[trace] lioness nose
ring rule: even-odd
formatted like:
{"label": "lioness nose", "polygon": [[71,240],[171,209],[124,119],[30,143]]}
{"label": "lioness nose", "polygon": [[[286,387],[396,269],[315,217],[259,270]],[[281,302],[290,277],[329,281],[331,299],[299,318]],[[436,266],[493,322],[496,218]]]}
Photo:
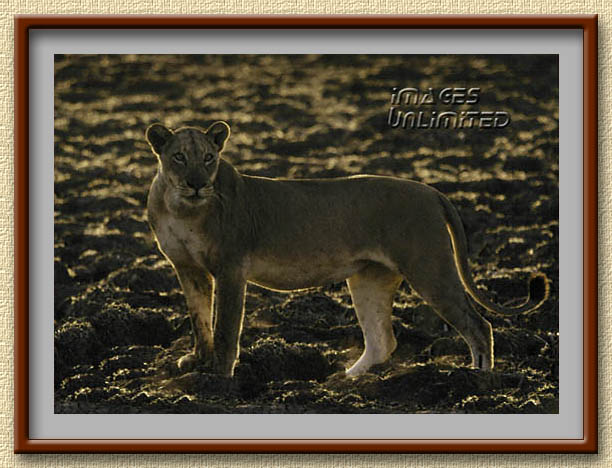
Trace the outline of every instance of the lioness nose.
{"label": "lioness nose", "polygon": [[198,190],[206,186],[206,182],[202,180],[198,180],[190,179],[192,180],[187,179],[186,182],[187,186],[197,191]]}

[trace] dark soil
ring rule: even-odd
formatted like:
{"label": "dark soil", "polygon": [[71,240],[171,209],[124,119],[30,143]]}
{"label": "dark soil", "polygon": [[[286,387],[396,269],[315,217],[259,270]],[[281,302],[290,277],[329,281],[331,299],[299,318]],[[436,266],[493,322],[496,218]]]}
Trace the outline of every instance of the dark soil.
{"label": "dark soil", "polygon": [[[55,412],[65,413],[558,413],[558,384],[558,69],[556,56],[55,56]],[[401,176],[431,184],[447,195],[459,209],[468,235],[475,282],[496,302],[506,304],[526,296],[529,274],[542,270],[550,280],[551,298],[534,314],[501,318],[481,311],[494,327],[496,366],[492,373],[470,369],[467,345],[404,283],[394,300],[394,327],[399,344],[391,360],[358,379],[347,379],[342,373],[362,352],[362,337],[345,283],[335,284],[305,292],[279,293],[248,285],[241,357],[232,380],[199,371],[180,373],[175,361],[191,348],[186,304],[171,266],[158,251],[146,221],[145,200],[157,163],[144,138],[145,127],[158,120],[171,127],[190,125],[205,126],[222,118],[233,127],[225,155],[242,173],[275,177],[330,177],[364,173]],[[386,124],[392,87],[481,87],[479,104],[458,106],[458,110],[507,111],[512,123],[503,129],[394,129]]]}

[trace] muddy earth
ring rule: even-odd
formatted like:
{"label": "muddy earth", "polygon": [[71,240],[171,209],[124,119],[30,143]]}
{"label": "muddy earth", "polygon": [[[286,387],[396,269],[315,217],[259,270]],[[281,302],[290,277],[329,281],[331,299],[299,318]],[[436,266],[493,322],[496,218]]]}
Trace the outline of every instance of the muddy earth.
{"label": "muddy earth", "polygon": [[[55,269],[54,320],[55,412],[60,413],[558,413],[558,218],[558,66],[556,56],[142,56],[55,56]],[[459,210],[470,244],[470,261],[477,286],[499,304],[513,304],[526,296],[529,274],[542,270],[550,279],[550,298],[536,313],[502,318],[480,310],[494,327],[496,363],[493,373],[470,369],[467,344],[404,282],[394,298],[394,328],[399,346],[389,362],[356,379],[346,379],[342,372],[362,353],[362,336],[345,282],[303,292],[280,293],[248,285],[240,360],[231,381],[199,370],[181,374],[175,361],[190,349],[190,328],[185,301],[171,266],[157,249],[146,219],[145,200],[158,163],[144,139],[145,127],[158,120],[171,127],[189,125],[206,126],[221,118],[233,126],[225,157],[245,174],[275,177],[331,177],[365,173],[405,177],[428,183],[445,193]],[[387,121],[393,87],[480,88],[478,103],[411,106],[415,111],[505,111],[512,122],[502,128],[392,128]]]}

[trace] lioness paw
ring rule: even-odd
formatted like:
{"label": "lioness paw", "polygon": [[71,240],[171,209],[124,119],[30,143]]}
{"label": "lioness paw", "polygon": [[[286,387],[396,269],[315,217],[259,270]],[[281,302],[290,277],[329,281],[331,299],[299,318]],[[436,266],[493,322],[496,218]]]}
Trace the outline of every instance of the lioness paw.
{"label": "lioness paw", "polygon": [[194,370],[198,362],[198,358],[195,353],[191,352],[181,357],[177,362],[178,367],[180,371],[185,372],[189,372]]}
{"label": "lioness paw", "polygon": [[347,377],[356,377],[365,374],[373,364],[366,362],[362,359],[360,359],[352,366],[345,371]]}

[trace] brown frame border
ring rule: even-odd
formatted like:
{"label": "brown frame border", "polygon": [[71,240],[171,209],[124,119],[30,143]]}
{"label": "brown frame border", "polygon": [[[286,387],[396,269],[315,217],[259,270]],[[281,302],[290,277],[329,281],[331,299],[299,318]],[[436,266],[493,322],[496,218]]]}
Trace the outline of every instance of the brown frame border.
{"label": "brown frame border", "polygon": [[[381,452],[404,453],[511,453],[596,453],[598,448],[597,285],[597,213],[597,15],[514,16],[510,15],[442,16],[423,15],[419,16],[16,16],[14,21],[15,53],[14,84],[15,88],[14,231],[15,264],[14,269],[15,351],[14,390],[15,405],[14,422],[14,453],[90,453],[97,452],[130,453],[175,452],[242,453],[368,453]],[[583,29],[583,320],[583,439],[501,440],[366,440],[360,439],[308,440],[162,440],[156,439],[110,440],[29,439],[29,272],[29,182],[28,178],[29,164],[29,32],[33,29],[221,29],[234,28],[257,29],[360,29],[391,28],[450,29]]]}

